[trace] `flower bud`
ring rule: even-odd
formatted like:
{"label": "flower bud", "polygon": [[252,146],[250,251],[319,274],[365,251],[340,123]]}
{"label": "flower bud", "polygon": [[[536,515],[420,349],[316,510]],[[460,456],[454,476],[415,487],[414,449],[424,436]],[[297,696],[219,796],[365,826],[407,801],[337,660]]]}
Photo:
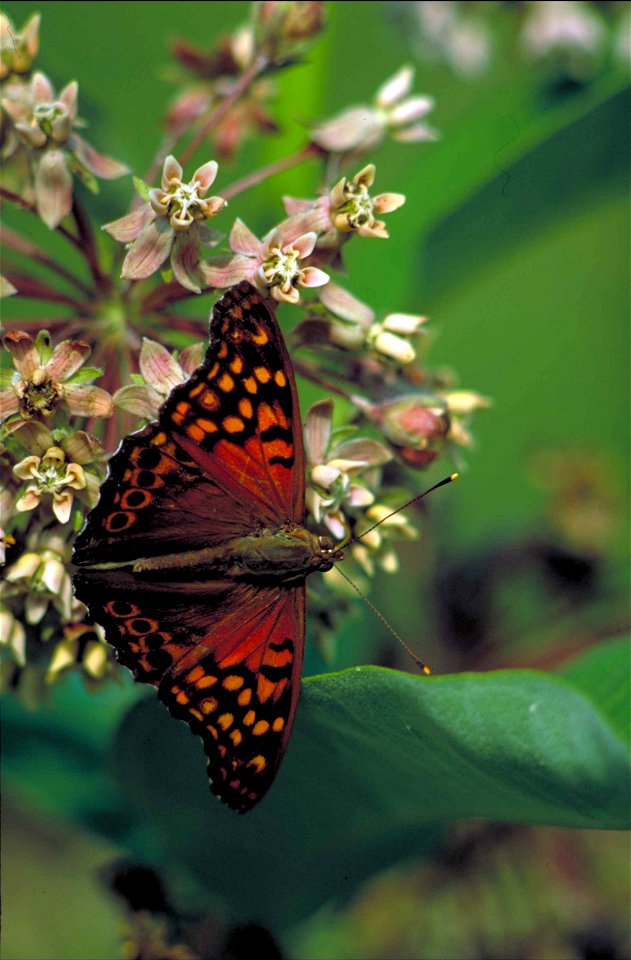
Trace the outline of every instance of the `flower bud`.
{"label": "flower bud", "polygon": [[405,396],[377,405],[367,405],[363,402],[361,407],[366,416],[379,426],[387,440],[394,446],[397,453],[408,465],[421,468],[426,466],[434,460],[444,448],[450,427],[450,419],[444,403],[432,394],[419,394]]}

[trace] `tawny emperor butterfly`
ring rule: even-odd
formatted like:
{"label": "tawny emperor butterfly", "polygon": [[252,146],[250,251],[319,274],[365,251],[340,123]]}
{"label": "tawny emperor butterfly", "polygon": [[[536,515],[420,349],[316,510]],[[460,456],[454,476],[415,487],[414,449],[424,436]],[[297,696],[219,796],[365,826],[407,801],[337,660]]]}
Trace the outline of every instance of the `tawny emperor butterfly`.
{"label": "tawny emperor butterfly", "polygon": [[330,569],[341,555],[330,541],[304,529],[304,459],[298,399],[291,363],[278,324],[255,287],[244,281],[227,292],[214,306],[210,326],[210,342],[204,362],[187,382],[174,389],[159,412],[159,421],[126,438],[112,459],[99,502],[75,542],[75,590],[137,681],[155,684],[162,702],[203,739],[213,791],[233,809],[246,813],[270,788],[288,743],[298,699],[305,633],[305,579],[310,572]]}

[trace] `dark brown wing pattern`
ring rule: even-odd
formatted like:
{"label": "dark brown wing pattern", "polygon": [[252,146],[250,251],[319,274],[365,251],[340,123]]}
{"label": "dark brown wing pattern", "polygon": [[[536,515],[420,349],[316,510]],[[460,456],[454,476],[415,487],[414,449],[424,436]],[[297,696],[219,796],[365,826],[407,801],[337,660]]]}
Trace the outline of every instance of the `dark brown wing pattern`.
{"label": "dark brown wing pattern", "polygon": [[[278,326],[255,288],[243,282],[223,296],[212,312],[209,347],[204,363],[186,383],[172,391],[156,423],[126,438],[112,459],[100,501],[77,538],[74,559],[79,568],[74,579],[77,596],[88,605],[92,618],[105,627],[107,639],[116,648],[118,659],[133,672],[137,680],[155,685],[168,709],[203,739],[214,793],[240,813],[249,810],[269,789],[286,747],[297,703],[304,644],[305,583],[266,585],[217,579],[203,582],[154,571],[134,573],[130,565],[134,560],[219,545],[260,528],[302,521],[304,510],[304,469],[301,429],[293,372]],[[128,564],[104,570],[102,564]]]}

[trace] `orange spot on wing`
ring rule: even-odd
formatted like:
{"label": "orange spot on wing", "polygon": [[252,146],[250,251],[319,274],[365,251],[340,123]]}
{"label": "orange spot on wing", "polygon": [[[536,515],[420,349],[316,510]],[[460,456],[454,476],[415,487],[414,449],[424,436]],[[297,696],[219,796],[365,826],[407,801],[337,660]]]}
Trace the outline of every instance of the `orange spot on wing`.
{"label": "orange spot on wing", "polygon": [[258,421],[260,430],[263,431],[273,426],[277,425],[278,421],[276,416],[269,404],[263,403],[258,408]]}
{"label": "orange spot on wing", "polygon": [[234,388],[234,381],[232,377],[225,371],[217,381],[218,387],[224,392],[231,392]]}
{"label": "orange spot on wing", "polygon": [[204,676],[204,669],[201,665],[197,665],[187,674],[185,679],[189,683],[196,683],[200,678]]}
{"label": "orange spot on wing", "polygon": [[280,684],[276,684],[270,681],[261,675],[259,675],[257,679],[257,695],[260,702],[265,703],[272,695]]}
{"label": "orange spot on wing", "polygon": [[271,378],[271,374],[269,370],[265,367],[259,366],[254,369],[254,375],[258,381],[262,384],[268,383]]}
{"label": "orange spot on wing", "polygon": [[245,427],[243,420],[235,416],[227,416],[222,422],[224,429],[231,434],[242,432]]}
{"label": "orange spot on wing", "polygon": [[247,392],[253,395],[257,393],[258,387],[256,381],[253,376],[249,376],[244,378],[242,382]]}
{"label": "orange spot on wing", "polygon": [[187,425],[186,430],[187,435],[193,440],[198,443],[203,439],[205,435],[205,431],[196,423],[191,424]]}
{"label": "orange spot on wing", "polygon": [[243,397],[239,400],[238,407],[239,411],[241,415],[247,419],[251,418],[253,415],[253,407],[251,401],[247,397]]}

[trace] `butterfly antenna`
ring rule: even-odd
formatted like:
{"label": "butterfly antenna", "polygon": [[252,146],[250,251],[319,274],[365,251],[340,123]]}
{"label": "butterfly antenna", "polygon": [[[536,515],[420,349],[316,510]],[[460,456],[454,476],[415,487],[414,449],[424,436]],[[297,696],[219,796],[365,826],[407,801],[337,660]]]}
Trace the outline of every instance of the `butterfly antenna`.
{"label": "butterfly antenna", "polygon": [[344,572],[337,564],[336,569],[349,584],[364,601],[375,615],[402,646],[424,674],[427,675],[431,674],[431,670],[412,650],[399,635],[375,606],[362,592],[359,588]]}
{"label": "butterfly antenna", "polygon": [[360,534],[350,539],[343,542],[340,546],[345,547],[360,540],[391,517],[404,510],[410,505],[423,498],[432,492],[445,485],[458,479],[459,473],[453,473],[420,494],[415,496],[382,518]]}

